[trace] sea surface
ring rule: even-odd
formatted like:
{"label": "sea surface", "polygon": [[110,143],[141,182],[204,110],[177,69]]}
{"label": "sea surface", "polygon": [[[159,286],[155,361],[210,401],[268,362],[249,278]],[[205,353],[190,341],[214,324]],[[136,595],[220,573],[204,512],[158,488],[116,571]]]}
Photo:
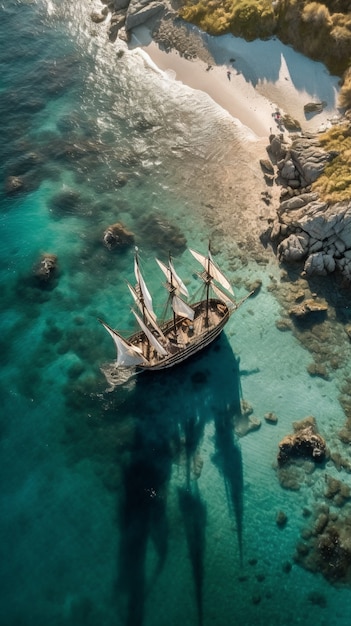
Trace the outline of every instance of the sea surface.
{"label": "sea surface", "polygon": [[[293,562],[296,546],[307,523],[303,513],[322,504],[325,474],[337,474],[331,462],[311,473],[296,492],[280,487],[275,463],[280,439],[292,431],[292,422],[312,414],[329,442],[346,419],[338,398],[348,368],[348,339],[335,319],[335,346],[346,355],[343,368],[325,378],[309,376],[307,369],[313,357],[294,333],[277,330],[282,308],[270,286],[281,277],[273,253],[261,250],[258,238],[244,233],[245,200],[260,183],[253,157],[254,147],[242,128],[204,94],[194,92],[153,67],[144,53],[108,41],[105,25],[96,26],[89,13],[100,5],[80,0],[3,0],[0,4],[1,211],[0,264],[1,287],[0,536],[0,622],[1,626],[177,626],[244,624],[248,626],[349,625],[351,610],[351,590],[345,586],[333,586],[318,573],[312,574]],[[255,280],[262,281],[262,289],[235,313],[218,342],[197,358],[175,371],[135,379],[111,392],[100,367],[114,359],[114,346],[96,319],[101,318],[127,334],[132,328],[127,280],[132,281],[133,248],[111,252],[101,243],[105,228],[118,221],[134,233],[142,268],[158,309],[162,313],[162,278],[153,258],[173,254],[175,265],[193,293],[200,285],[188,245],[205,253],[210,238],[216,258],[236,287],[238,298],[244,297]],[[57,255],[59,269],[53,281],[43,287],[32,272],[43,252]],[[261,428],[240,438],[232,426],[243,402],[261,422]],[[10,176],[21,177],[22,189],[15,194],[5,190]],[[287,524],[281,529],[275,521],[279,510],[287,514]],[[266,423],[263,416],[272,411],[279,417],[276,425]],[[237,183],[247,176],[245,190]]]}

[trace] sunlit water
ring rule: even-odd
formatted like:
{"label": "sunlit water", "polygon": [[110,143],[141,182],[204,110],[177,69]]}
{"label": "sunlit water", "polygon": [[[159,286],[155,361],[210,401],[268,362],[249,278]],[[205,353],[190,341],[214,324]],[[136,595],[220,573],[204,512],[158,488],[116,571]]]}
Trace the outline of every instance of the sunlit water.
{"label": "sunlit water", "polygon": [[[268,286],[280,273],[272,254],[263,265],[259,241],[239,226],[245,202],[261,183],[250,137],[203,94],[195,93],[153,69],[140,51],[108,43],[104,27],[93,26],[83,2],[6,0],[1,6],[1,236],[0,240],[1,304],[1,594],[0,622],[6,626],[53,625],[92,626],[104,625],[249,624],[348,624],[351,606],[350,590],[336,588],[292,563],[295,547],[304,524],[303,507],[312,507],[323,491],[324,470],[317,470],[297,493],[281,489],[274,468],[279,440],[292,429],[291,422],[312,413],[328,437],[346,420],[339,403],[337,374],[328,380],[308,376],[306,369],[312,358],[290,332],[282,333],[274,326],[281,310]],[[113,347],[96,318],[101,317],[120,329],[131,331],[130,301],[125,279],[132,280],[132,250],[113,254],[101,244],[105,227],[119,221],[133,232],[156,302],[160,299],[162,278],[154,264],[154,255],[166,258],[171,247],[181,276],[189,275],[188,286],[195,292],[199,282],[184,242],[205,251],[209,237],[232,282],[239,281],[238,296],[245,296],[250,280],[262,279],[263,289],[234,315],[221,339],[201,356],[175,372],[137,379],[109,394],[100,366],[114,357]],[[249,402],[263,423],[261,429],[240,439],[233,433],[232,420],[242,398]],[[43,251],[58,255],[58,275],[51,287],[43,290],[32,276],[32,269]],[[17,194],[5,193],[8,176],[21,176],[25,187]],[[279,509],[287,513],[288,525],[280,530],[274,520]],[[272,410],[280,417],[276,427],[265,423],[263,415]],[[311,592],[323,594],[327,606],[311,603]],[[289,573],[282,568],[287,561],[293,564]],[[240,249],[244,268],[235,258]],[[239,184],[246,175],[246,189]]]}

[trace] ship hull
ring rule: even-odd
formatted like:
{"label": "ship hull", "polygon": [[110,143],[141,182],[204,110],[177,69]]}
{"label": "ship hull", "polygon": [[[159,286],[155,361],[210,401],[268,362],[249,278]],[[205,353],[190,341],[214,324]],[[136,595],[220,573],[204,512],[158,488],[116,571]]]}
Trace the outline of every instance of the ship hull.
{"label": "ship hull", "polygon": [[160,327],[171,348],[171,353],[166,356],[161,356],[151,349],[143,331],[136,333],[127,339],[131,344],[141,349],[148,362],[137,366],[137,371],[153,371],[171,368],[185,361],[208,346],[219,336],[233,311],[221,301],[216,299],[197,302],[193,307],[195,313],[193,322],[180,318],[165,322]]}

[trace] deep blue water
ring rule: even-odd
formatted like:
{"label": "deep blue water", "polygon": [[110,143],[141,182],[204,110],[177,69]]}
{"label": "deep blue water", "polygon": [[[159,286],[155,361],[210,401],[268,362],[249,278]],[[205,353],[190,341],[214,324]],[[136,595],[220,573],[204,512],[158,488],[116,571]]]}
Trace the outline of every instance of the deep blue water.
{"label": "deep blue water", "polygon": [[[279,273],[273,258],[268,266],[257,264],[253,253],[242,270],[232,257],[233,238],[210,208],[215,198],[220,199],[221,179],[233,164],[228,152],[240,150],[240,142],[227,118],[199,94],[194,94],[150,69],[139,51],[115,48],[107,40],[105,31],[92,25],[84,2],[5,0],[0,23],[1,107],[1,236],[0,241],[1,303],[1,517],[0,521],[1,583],[0,623],[5,626],[58,625],[84,626],[113,625],[146,626],[244,623],[248,625],[348,624],[351,605],[349,588],[336,588],[293,563],[293,554],[303,524],[302,509],[319,499],[324,477],[319,472],[296,493],[280,488],[273,468],[279,440],[291,429],[291,422],[313,412],[326,432],[342,425],[345,417],[339,404],[337,375],[327,381],[307,376],[309,354],[290,333],[280,333],[273,322],[279,317],[279,306],[267,285]],[[110,393],[100,367],[114,357],[113,347],[97,321],[98,316],[124,331],[132,330],[125,279],[132,280],[133,249],[112,254],[101,243],[106,226],[119,221],[133,232],[156,302],[162,291],[153,256],[166,257],[171,247],[179,270],[194,291],[199,285],[183,241],[204,251],[210,236],[231,279],[240,279],[239,296],[246,294],[245,284],[258,276],[264,282],[261,294],[236,313],[219,341],[201,356],[174,372],[142,378]],[[240,399],[248,399],[258,417],[271,410],[280,416],[276,427],[263,424],[260,430],[239,440],[232,429],[232,416],[239,411]],[[33,277],[33,268],[43,252],[58,255],[58,272],[53,282],[44,287]],[[276,512],[283,508],[290,521],[283,531],[275,525]],[[20,177],[22,186],[17,193],[5,189],[10,177]],[[310,593],[321,594],[326,604],[312,602]],[[282,569],[285,562],[293,564],[289,574]],[[241,163],[251,159],[242,152]]]}

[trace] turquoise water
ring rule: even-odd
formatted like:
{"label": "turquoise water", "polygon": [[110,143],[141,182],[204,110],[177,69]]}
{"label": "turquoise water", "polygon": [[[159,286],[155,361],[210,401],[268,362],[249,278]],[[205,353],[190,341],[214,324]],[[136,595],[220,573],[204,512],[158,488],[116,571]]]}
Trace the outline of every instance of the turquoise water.
{"label": "turquoise water", "polygon": [[[313,413],[329,441],[346,420],[337,396],[347,368],[348,347],[339,346],[346,355],[346,367],[325,380],[307,375],[311,356],[292,332],[280,333],[275,324],[281,315],[280,305],[268,285],[281,274],[268,250],[264,264],[258,243],[239,238],[231,193],[223,184],[250,164],[251,152],[242,143],[242,131],[207,99],[151,69],[140,53],[109,45],[104,29],[93,26],[84,2],[7,0],[3,2],[0,26],[1,98],[1,321],[1,586],[0,623],[6,626],[54,625],[89,626],[105,625],[246,624],[349,624],[350,589],[333,587],[317,574],[310,574],[293,562],[295,547],[305,523],[302,511],[321,502],[325,470],[332,474],[333,466],[316,470],[297,492],[281,489],[274,467],[278,443],[292,429],[291,422]],[[156,303],[161,293],[154,255],[166,258],[171,247],[180,275],[190,274],[189,287],[196,291],[198,282],[183,242],[204,251],[209,237],[241,298],[252,280],[260,277],[264,287],[234,315],[219,341],[197,359],[166,375],[146,376],[110,393],[100,367],[114,357],[113,345],[97,322],[97,316],[126,331],[132,330],[125,279],[132,280],[132,250],[112,254],[101,244],[105,227],[119,220],[133,231]],[[243,398],[262,421],[261,429],[239,439],[231,426]],[[32,268],[44,251],[58,255],[58,275],[45,290],[33,279]],[[21,176],[25,187],[19,193],[5,193],[7,176]],[[274,519],[280,509],[288,514],[288,526],[279,530]],[[272,410],[280,417],[276,426],[264,423],[263,415]],[[311,602],[311,593],[323,595],[325,606]],[[245,193],[235,189],[237,206],[244,204]],[[335,343],[343,336],[334,319]],[[286,562],[293,564],[290,573],[283,569]],[[252,185],[259,184],[253,167]],[[245,266],[235,260],[239,250]]]}

